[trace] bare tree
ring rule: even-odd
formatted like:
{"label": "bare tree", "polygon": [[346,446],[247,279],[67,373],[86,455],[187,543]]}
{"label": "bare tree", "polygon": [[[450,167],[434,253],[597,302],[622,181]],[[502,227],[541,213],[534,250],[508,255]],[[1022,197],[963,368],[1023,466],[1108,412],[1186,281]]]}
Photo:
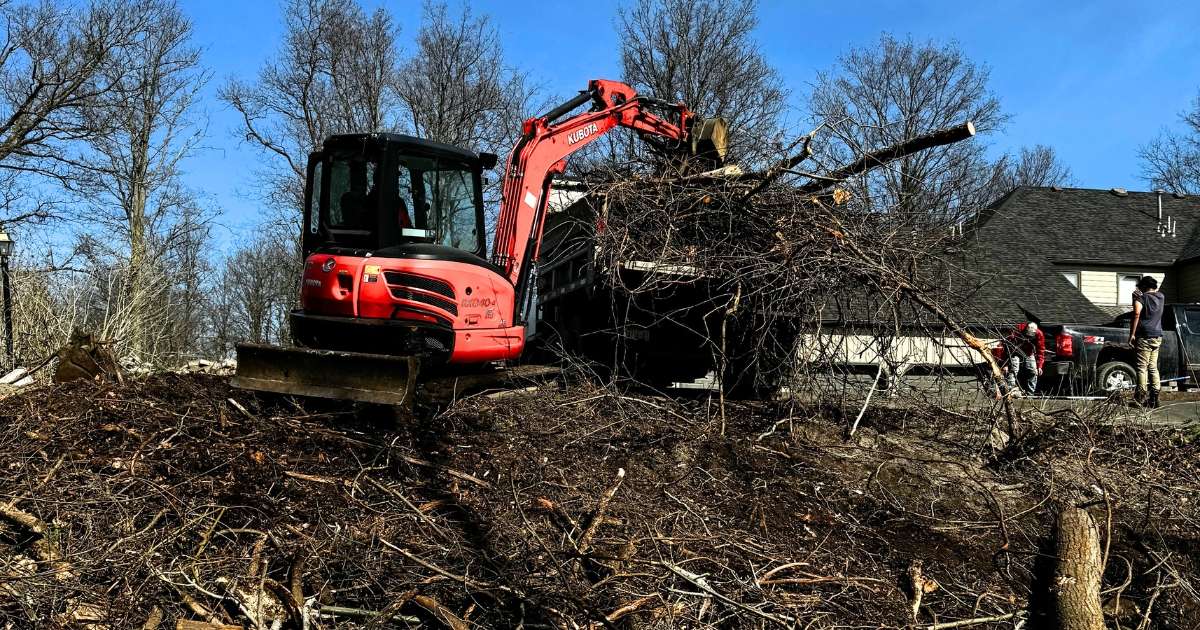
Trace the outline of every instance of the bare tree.
{"label": "bare tree", "polygon": [[[529,106],[535,92],[530,86],[526,74],[506,65],[498,31],[486,16],[476,18],[466,6],[455,16],[450,15],[445,3],[426,3],[415,50],[396,73],[396,91],[401,104],[400,128],[417,136],[471,149],[505,155],[520,136],[522,120],[529,115]],[[485,191],[486,217],[489,226],[494,224],[501,180],[495,177]],[[453,221],[448,215],[444,220]]]}
{"label": "bare tree", "polygon": [[1195,194],[1200,191],[1200,95],[1193,102],[1190,110],[1179,115],[1185,129],[1181,132],[1163,132],[1159,137],[1139,149],[1139,156],[1142,161],[1142,177],[1156,188],[1161,187],[1180,194]]}
{"label": "bare tree", "polygon": [[280,248],[278,240],[267,235],[250,241],[240,246],[226,259],[217,285],[214,289],[214,307],[210,312],[208,325],[212,333],[213,352],[218,355],[228,354],[236,341],[248,341],[258,343],[278,343],[284,341],[287,331],[287,317],[291,304],[291,289],[294,285],[294,279],[285,273],[290,269],[279,264],[280,259],[288,257],[288,251]]}
{"label": "bare tree", "polygon": [[[110,281],[127,293],[120,298],[123,310],[106,309],[123,322],[121,338],[128,350],[144,356],[178,349],[179,344],[172,342],[177,325],[189,329],[185,336],[191,339],[197,280],[191,276],[201,269],[196,243],[207,231],[207,217],[192,193],[181,184],[181,161],[193,152],[204,131],[195,122],[195,105],[208,74],[200,67],[199,51],[191,42],[192,26],[172,0],[140,0],[136,6],[149,20],[129,44],[117,50],[103,77],[116,88],[100,97],[85,117],[106,124],[107,130],[88,139],[88,151],[71,171],[71,185],[83,195],[88,234],[101,227],[106,238],[86,238],[81,248],[93,264],[116,275]],[[116,246],[110,235],[122,235],[122,245]],[[180,298],[188,305],[181,310]]]}
{"label": "bare tree", "polygon": [[384,131],[395,125],[395,105],[389,85],[397,63],[396,39],[398,31],[384,8],[368,16],[354,0],[290,0],[284,9],[285,40],[277,56],[265,65],[253,83],[231,78],[220,90],[220,97],[241,116],[244,139],[270,159],[261,172],[265,196],[282,214],[281,219],[297,226],[302,203],[306,156],[330,135],[340,133]]}
{"label": "bare tree", "polygon": [[781,118],[785,108],[787,95],[777,72],[765,59],[753,35],[757,22],[757,0],[738,0],[730,4],[712,0],[641,0],[634,5],[619,10],[617,24],[623,78],[644,94],[672,101],[681,101],[704,117],[724,117],[729,124],[732,159],[763,157],[779,139]]}
{"label": "bare tree", "polygon": [[[0,172],[0,181],[7,192],[17,188],[20,175],[32,174],[62,178],[65,166],[73,163],[72,146],[77,141],[92,138],[106,130],[102,120],[90,115],[99,100],[123,89],[119,72],[114,73],[115,58],[144,29],[148,17],[139,5],[112,0],[99,0],[85,6],[65,3],[0,2]],[[48,217],[56,204],[42,199],[29,204],[27,198],[6,192],[1,199],[6,225]]]}
{"label": "bare tree", "polygon": [[418,136],[463,147],[501,153],[509,149],[520,132],[520,123],[530,97],[526,76],[506,65],[498,32],[487,17],[474,17],[466,7],[456,16],[450,16],[444,3],[425,5],[423,22],[416,38],[416,49],[396,74],[397,93],[403,106],[402,127]]}
{"label": "bare tree", "polygon": [[[897,144],[931,131],[971,120],[979,134],[994,132],[1007,122],[997,99],[988,88],[988,68],[970,62],[956,44],[918,43],[886,34],[872,47],[854,47],[841,57],[833,70],[819,74],[810,99],[811,114],[833,139],[818,157],[836,164],[869,148]],[[977,140],[917,153],[856,180],[856,198],[871,208],[912,213],[959,214],[987,205],[1003,170],[986,159],[983,145]]]}
{"label": "bare tree", "polygon": [[1073,181],[1071,169],[1060,161],[1053,147],[1039,144],[1031,147],[1022,147],[1016,155],[1005,155],[1000,159],[1001,171],[996,192],[1002,195],[1019,186],[1047,187],[1072,185]]}

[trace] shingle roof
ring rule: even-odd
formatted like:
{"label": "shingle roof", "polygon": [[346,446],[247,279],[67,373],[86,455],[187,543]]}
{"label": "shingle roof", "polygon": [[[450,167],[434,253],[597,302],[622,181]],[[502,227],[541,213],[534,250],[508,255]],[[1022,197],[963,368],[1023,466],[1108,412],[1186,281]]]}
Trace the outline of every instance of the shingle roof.
{"label": "shingle roof", "polygon": [[1141,266],[1168,266],[1177,261],[1200,253],[1200,245],[1192,238],[1200,226],[1200,197],[1188,196],[1178,198],[1165,192],[1161,196],[1163,215],[1177,221],[1176,237],[1160,237],[1157,230],[1159,194],[1152,192],[1129,192],[1123,197],[1106,190],[1067,188],[1062,189],[1019,187],[993,205],[985,215],[979,229],[983,237],[1009,246],[1030,248],[1045,252],[1052,261],[1090,262],[1101,264],[1133,264]]}
{"label": "shingle roof", "polygon": [[[1118,265],[1161,268],[1200,254],[1200,198],[1161,194],[1163,214],[1177,221],[1176,236],[1158,236],[1158,194],[1151,192],[1129,192],[1122,196],[1107,190],[1068,188],[1064,189],[1019,187],[984,211],[973,233],[976,259],[969,265],[981,283],[976,306],[997,313],[1014,311],[1014,307],[1041,321],[1103,323],[1111,320],[1111,314],[1090,302],[1062,276],[1055,264]],[[992,279],[986,278],[990,266]]]}

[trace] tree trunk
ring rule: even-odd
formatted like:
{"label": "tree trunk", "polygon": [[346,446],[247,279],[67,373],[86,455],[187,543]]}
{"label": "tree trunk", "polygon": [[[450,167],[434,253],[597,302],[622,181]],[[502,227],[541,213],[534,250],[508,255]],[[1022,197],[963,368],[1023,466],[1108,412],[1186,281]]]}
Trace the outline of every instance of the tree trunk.
{"label": "tree trunk", "polygon": [[1055,587],[1057,591],[1056,607],[1059,630],[1105,630],[1100,597],[1102,568],[1098,529],[1087,511],[1073,507],[1067,507],[1059,515],[1056,539],[1056,552]]}
{"label": "tree trunk", "polygon": [[146,294],[149,290],[146,271],[147,251],[146,214],[147,192],[142,182],[145,178],[145,171],[139,170],[132,180],[129,206],[126,211],[129,224],[129,268],[126,280],[128,330],[126,342],[127,348],[139,359],[148,351],[145,310],[150,307],[146,299]]}

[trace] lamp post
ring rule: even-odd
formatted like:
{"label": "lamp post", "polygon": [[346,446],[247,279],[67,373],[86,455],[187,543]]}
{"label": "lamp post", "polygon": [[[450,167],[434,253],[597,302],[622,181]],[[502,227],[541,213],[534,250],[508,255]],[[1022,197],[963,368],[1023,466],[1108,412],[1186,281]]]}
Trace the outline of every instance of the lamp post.
{"label": "lamp post", "polygon": [[15,241],[5,232],[0,231],[0,272],[3,282],[3,303],[7,365],[9,370],[16,369],[12,328],[11,280],[8,263]]}

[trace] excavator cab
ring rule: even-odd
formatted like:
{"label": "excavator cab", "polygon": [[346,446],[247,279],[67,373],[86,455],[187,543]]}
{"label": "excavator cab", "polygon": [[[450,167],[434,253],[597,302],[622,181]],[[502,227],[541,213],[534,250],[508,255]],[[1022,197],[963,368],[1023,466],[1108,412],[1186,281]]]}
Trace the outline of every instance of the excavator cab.
{"label": "excavator cab", "polygon": [[306,258],[318,251],[341,252],[349,251],[374,252],[408,244],[428,244],[463,251],[482,259],[486,257],[481,171],[495,167],[496,155],[479,154],[452,146],[398,134],[356,134],[330,137],[309,159],[305,200],[303,249]]}

